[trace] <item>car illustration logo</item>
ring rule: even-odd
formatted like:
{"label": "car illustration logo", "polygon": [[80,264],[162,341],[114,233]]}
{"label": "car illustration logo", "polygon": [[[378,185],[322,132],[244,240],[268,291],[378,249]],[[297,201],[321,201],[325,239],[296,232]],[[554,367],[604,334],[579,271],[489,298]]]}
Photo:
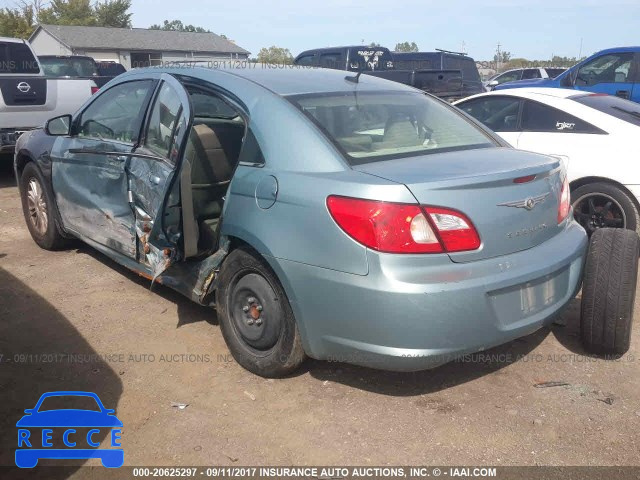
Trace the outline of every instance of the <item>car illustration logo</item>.
{"label": "car illustration logo", "polygon": [[26,82],[23,81],[17,84],[17,88],[20,92],[25,93],[29,92],[31,88],[30,84],[29,84]]}
{"label": "car illustration logo", "polygon": [[523,200],[519,200],[515,201],[502,203],[498,204],[498,206],[503,206],[520,208],[524,208],[529,211],[533,209],[537,204],[543,202],[551,193],[547,193],[533,197],[529,197]]}
{"label": "car illustration logo", "polygon": [[[100,399],[95,393],[78,391],[58,391],[43,394],[34,408],[25,410],[26,414],[15,424],[18,429],[18,446],[15,452],[15,464],[21,468],[34,468],[40,459],[81,459],[100,458],[103,466],[109,468],[117,468],[124,464],[123,450],[120,443],[122,423],[114,414],[114,410],[105,408]],[[67,402],[82,400],[84,404],[90,404],[90,409],[57,408],[48,410],[42,403],[52,398],[58,404],[62,403],[67,408]],[[108,434],[108,448],[100,448],[100,439],[106,439]]]}

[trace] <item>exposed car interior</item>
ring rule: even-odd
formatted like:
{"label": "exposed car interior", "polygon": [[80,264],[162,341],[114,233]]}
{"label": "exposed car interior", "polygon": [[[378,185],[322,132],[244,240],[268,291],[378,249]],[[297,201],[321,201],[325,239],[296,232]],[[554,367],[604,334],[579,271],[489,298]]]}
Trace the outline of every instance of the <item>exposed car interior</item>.
{"label": "exposed car interior", "polygon": [[440,103],[427,101],[422,94],[379,94],[359,93],[352,96],[347,95],[314,97],[304,95],[291,100],[313,121],[349,156],[348,160],[353,163],[362,163],[373,157],[430,153],[444,149],[477,148],[491,144],[491,140],[466,122],[456,116],[451,116]]}
{"label": "exposed car interior", "polygon": [[[187,86],[194,114],[194,120],[185,153],[185,159],[191,163],[191,185],[193,234],[197,239],[197,246],[185,247],[187,257],[206,253],[216,248],[218,231],[225,195],[238,161],[245,133],[245,121],[238,111],[219,97],[207,91],[191,86]],[[183,205],[184,216],[186,217],[189,209]],[[184,218],[182,223],[187,223],[190,219]],[[183,195],[183,202],[188,201]]]}

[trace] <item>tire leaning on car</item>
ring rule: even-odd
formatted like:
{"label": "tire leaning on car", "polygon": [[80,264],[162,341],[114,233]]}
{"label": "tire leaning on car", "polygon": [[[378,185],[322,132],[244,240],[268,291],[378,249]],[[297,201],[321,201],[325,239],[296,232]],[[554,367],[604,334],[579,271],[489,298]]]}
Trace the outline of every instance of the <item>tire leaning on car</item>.
{"label": "tire leaning on car", "polygon": [[20,193],[23,211],[26,223],[33,240],[42,248],[48,250],[56,250],[64,247],[68,241],[59,232],[56,224],[53,212],[53,200],[40,171],[34,163],[30,162],[25,166],[20,179]]}
{"label": "tire leaning on car", "polygon": [[292,310],[283,288],[275,275],[259,254],[247,248],[238,248],[230,253],[222,265],[217,281],[219,286],[215,293],[217,315],[223,336],[235,360],[246,369],[260,376],[271,378],[286,376],[299,367],[306,357],[303,348],[297,324]]}
{"label": "tire leaning on car", "polygon": [[595,231],[591,237],[583,278],[581,309],[581,335],[584,348],[589,352],[604,355],[622,355],[629,349],[630,345],[637,280],[640,239],[635,231],[615,228],[602,228]]}
{"label": "tire leaning on car", "polygon": [[625,191],[615,185],[604,182],[596,182],[583,185],[571,191],[571,203],[573,207],[575,219],[582,225],[590,236],[599,228],[625,228],[636,231],[640,225],[640,216],[633,201]]}

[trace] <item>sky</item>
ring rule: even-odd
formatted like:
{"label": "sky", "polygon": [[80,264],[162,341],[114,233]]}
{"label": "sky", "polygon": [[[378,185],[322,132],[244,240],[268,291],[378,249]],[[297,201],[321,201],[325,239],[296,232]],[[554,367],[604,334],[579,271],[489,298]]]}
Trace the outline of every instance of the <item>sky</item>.
{"label": "sky", "polygon": [[[180,19],[184,23],[204,27],[218,34],[224,34],[255,56],[261,48],[273,45],[288,48],[294,56],[306,49],[330,46],[358,44],[374,42],[392,48],[399,42],[416,42],[422,52],[440,48],[456,51],[464,50],[477,60],[492,60],[498,43],[515,58],[550,59],[552,55],[567,56],[589,55],[604,48],[640,44],[640,0],[437,0],[377,0],[355,1],[323,0],[314,2],[291,0],[227,0],[223,1],[189,0],[132,0],[133,27],[146,27],[164,20]],[[0,4],[10,4],[11,0]]]}

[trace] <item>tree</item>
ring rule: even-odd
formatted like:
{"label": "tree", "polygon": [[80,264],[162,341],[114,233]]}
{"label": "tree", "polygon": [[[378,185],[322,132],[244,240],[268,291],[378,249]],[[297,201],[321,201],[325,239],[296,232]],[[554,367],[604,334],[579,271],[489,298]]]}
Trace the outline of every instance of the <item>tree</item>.
{"label": "tree", "polygon": [[367,46],[372,47],[381,47],[381,44],[380,43],[372,42]]}
{"label": "tree", "polygon": [[35,27],[37,13],[35,5],[25,3],[16,8],[4,8],[0,10],[0,36],[22,38],[28,38]]}
{"label": "tree", "polygon": [[132,13],[128,12],[131,7],[131,0],[112,0],[110,1],[99,2],[94,6],[96,21],[96,25],[123,28],[130,28]]}
{"label": "tree", "polygon": [[403,42],[401,43],[397,43],[394,49],[395,52],[417,52],[420,50],[415,42],[408,43],[410,42]]}
{"label": "tree", "polygon": [[262,63],[279,64],[288,65],[293,63],[293,57],[289,49],[275,46],[272,46],[268,48],[262,48],[259,52],[257,56],[257,60]]}
{"label": "tree", "polygon": [[155,24],[150,26],[149,29],[158,30],[173,31],[186,32],[207,33],[211,33],[211,31],[202,27],[197,27],[193,25],[184,25],[181,20],[164,20],[162,25]]}
{"label": "tree", "polygon": [[96,25],[95,11],[89,0],[52,0],[50,6],[41,10],[38,16],[38,23],[62,25],[71,25],[92,26]]}
{"label": "tree", "polygon": [[505,64],[509,62],[511,58],[511,53],[506,51],[501,51],[500,53],[500,57],[499,59],[497,52],[494,56],[494,62]]}
{"label": "tree", "polygon": [[0,36],[5,36],[21,38],[28,38],[38,23],[60,25],[100,26],[113,27],[131,27],[131,14],[129,10],[131,6],[131,0],[110,0],[98,1],[95,5],[91,4],[91,0],[52,0],[48,7],[43,7],[44,0],[22,0],[18,7],[0,9]]}

